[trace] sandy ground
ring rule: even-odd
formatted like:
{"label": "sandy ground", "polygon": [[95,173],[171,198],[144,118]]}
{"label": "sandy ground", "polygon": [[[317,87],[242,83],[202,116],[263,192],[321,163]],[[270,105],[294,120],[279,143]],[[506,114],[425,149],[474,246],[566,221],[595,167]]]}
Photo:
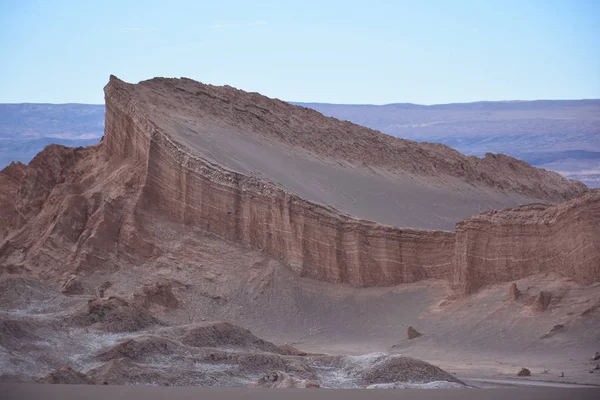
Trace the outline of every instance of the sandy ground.
{"label": "sandy ground", "polygon": [[[86,293],[68,296],[58,292],[60,284],[53,288],[39,284],[8,285],[0,293],[0,340],[15,339],[0,343],[0,362],[4,383],[19,380],[32,381],[66,365],[85,372],[102,366],[96,354],[131,337],[152,335],[167,336],[179,327],[214,321],[227,321],[251,330],[255,335],[278,345],[289,344],[303,351],[336,355],[359,355],[381,352],[413,357],[429,362],[478,387],[500,387],[545,382],[600,385],[600,372],[589,373],[596,364],[589,359],[600,349],[600,282],[586,287],[552,274],[532,276],[515,282],[523,296],[514,301],[509,294],[510,283],[491,286],[464,299],[455,298],[447,282],[433,280],[392,287],[358,288],[343,284],[330,284],[298,276],[286,266],[262,253],[199,231],[155,219],[156,227],[165,238],[165,253],[158,258],[141,264],[123,264],[119,270],[98,270],[79,278]],[[84,312],[89,301],[97,298],[100,286],[105,287],[104,299],[115,296],[130,300],[143,286],[167,281],[178,304],[172,308],[152,303],[148,311],[163,323],[167,332],[144,326],[132,333],[113,333],[87,326],[63,324],[70,315]],[[153,371],[158,369],[172,373],[175,367],[201,374],[205,365],[189,367],[190,357],[169,351],[140,362]],[[259,369],[237,382],[239,374],[227,369],[220,379],[232,386],[244,386],[260,377]],[[553,299],[544,313],[536,309],[535,300],[540,291],[551,291]],[[407,329],[411,325],[424,335],[414,340],[407,340]],[[517,378],[516,374],[523,367],[531,369],[531,378]],[[210,377],[198,376],[198,384],[211,385]],[[153,375],[144,370],[140,375],[152,383]],[[157,376],[163,382],[171,382],[172,376]],[[551,332],[556,325],[563,325],[561,329]]]}
{"label": "sandy ground", "polygon": [[207,159],[246,175],[261,177],[299,195],[307,200],[331,206],[357,217],[399,227],[453,230],[455,223],[471,215],[494,209],[499,209],[539,201],[512,193],[502,193],[481,187],[470,185],[455,178],[428,178],[407,173],[393,172],[365,166],[360,167],[345,161],[334,160],[276,142],[234,130],[205,125],[197,126],[189,122],[177,124],[175,118],[173,130],[174,137]]}
{"label": "sandy ground", "polygon": [[[194,265],[176,264],[166,254],[165,259],[110,272],[96,273],[83,278],[85,286],[93,288],[107,281],[112,282],[104,297],[117,296],[129,299],[141,286],[167,280],[179,305],[171,309],[155,305],[150,308],[151,313],[168,325],[175,326],[222,320],[250,329],[255,335],[278,345],[289,344],[304,351],[337,355],[357,355],[382,352],[408,356],[428,361],[476,387],[499,387],[538,382],[554,382],[560,386],[574,383],[600,385],[600,372],[589,373],[596,363],[589,360],[599,348],[600,338],[600,284],[583,286],[553,275],[535,276],[515,282],[524,295],[517,301],[510,299],[507,284],[493,286],[465,299],[454,299],[446,283],[439,281],[426,281],[414,284],[383,288],[355,288],[348,285],[335,285],[299,277],[279,262],[266,259],[263,254],[210,236],[176,236],[176,242],[192,241],[185,247],[198,254],[188,254]],[[12,363],[15,373],[27,371],[37,378],[68,363],[78,369],[94,368],[100,364],[91,356],[132,335],[57,326],[52,320],[60,321],[61,315],[81,309],[93,295],[66,296],[47,288],[35,286],[31,293],[19,288],[12,294],[5,292],[3,320],[49,321],[47,327],[11,347],[10,353],[5,353],[0,363]],[[535,297],[541,290],[550,291],[557,296],[544,313],[535,310]],[[415,328],[424,335],[409,341],[406,335],[408,325]],[[523,367],[531,369],[532,377],[517,379],[516,374]],[[156,363],[167,366],[173,360],[158,358]],[[564,328],[549,334],[556,324]],[[146,335],[144,329],[133,335]],[[179,251],[174,241],[173,252]]]}
{"label": "sandy ground", "polygon": [[96,400],[105,399],[121,400],[140,399],[148,400],[169,398],[186,399],[208,398],[213,399],[304,399],[309,397],[315,399],[396,399],[400,397],[404,399],[492,399],[505,400],[508,396],[513,400],[526,399],[530,400],[575,399],[597,399],[600,395],[600,389],[575,388],[559,389],[550,387],[538,388],[530,388],[492,389],[483,391],[470,389],[454,390],[450,389],[428,390],[404,390],[400,392],[393,390],[338,390],[316,389],[311,390],[303,389],[289,389],[285,390],[275,389],[194,388],[174,387],[95,386],[56,385],[0,384],[0,391],[5,399],[10,400],[15,399],[26,400],[43,398],[47,400],[78,399]]}

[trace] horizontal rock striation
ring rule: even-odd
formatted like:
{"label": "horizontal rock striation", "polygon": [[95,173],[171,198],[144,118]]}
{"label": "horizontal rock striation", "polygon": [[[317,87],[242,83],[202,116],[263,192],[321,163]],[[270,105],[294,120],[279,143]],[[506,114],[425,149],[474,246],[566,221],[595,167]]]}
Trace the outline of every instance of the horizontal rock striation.
{"label": "horizontal rock striation", "polygon": [[[107,99],[106,150],[109,158],[123,156],[122,149],[127,149],[137,156],[147,150],[147,172],[139,205],[146,212],[159,213],[174,221],[206,230],[230,240],[264,250],[272,256],[282,260],[300,275],[335,283],[345,282],[358,286],[388,285],[412,282],[422,279],[447,277],[450,271],[454,236],[452,232],[400,229],[353,218],[329,207],[309,202],[272,184],[228,170],[198,157],[172,140],[144,115],[136,111],[135,99],[129,94],[127,84],[114,80],[106,87]],[[113,138],[118,144],[112,144]]]}
{"label": "horizontal rock striation", "polygon": [[[529,197],[551,201],[562,201],[583,193],[587,188],[580,182],[567,180],[557,173],[533,167],[525,162],[503,154],[486,154],[484,158],[466,156],[447,146],[437,143],[420,143],[395,137],[349,122],[327,117],[311,109],[294,105],[254,93],[249,93],[227,86],[206,85],[186,78],[178,79],[156,78],[131,87],[126,90],[138,98],[143,98],[144,108],[153,115],[153,119],[163,126],[169,126],[173,134],[187,125],[192,125],[190,118],[201,119],[206,124],[212,123],[219,127],[233,128],[243,132],[305,150],[330,159],[346,161],[356,165],[365,165],[391,171],[416,174],[421,177],[455,177],[475,185],[522,194]],[[115,77],[107,87],[112,94],[114,87],[124,84]],[[169,125],[165,120],[177,121]]]}
{"label": "horizontal rock striation", "polygon": [[20,222],[20,218],[18,213],[9,211],[15,210],[20,183],[26,171],[26,166],[19,162],[12,163],[0,171],[0,210],[5,210],[10,212],[0,212],[0,243],[9,232],[19,226]]}
{"label": "horizontal rock striation", "polygon": [[507,210],[490,212],[474,216],[457,224],[455,249],[454,278],[462,293],[469,294],[489,283],[514,281],[531,275],[548,272],[556,272],[584,284],[600,281],[600,190],[594,190],[568,202],[554,206],[535,204]]}
{"label": "horizontal rock striation", "polygon": [[[585,187],[505,156],[488,155],[483,159],[465,157],[445,146],[404,141],[255,94],[198,84],[192,81],[157,79],[133,86],[112,77],[106,88],[106,113],[105,136],[99,145],[83,149],[49,146],[12,180],[3,218],[21,219],[0,245],[0,265],[13,271],[18,266],[35,272],[44,279],[63,280],[71,274],[89,274],[159,258],[163,251],[158,233],[146,227],[154,219],[209,232],[236,243],[258,249],[290,266],[299,275],[334,283],[348,283],[355,286],[387,286],[433,278],[453,281],[463,294],[471,293],[483,285],[511,280],[542,271],[556,271],[582,282],[598,281],[598,192],[591,192],[559,206],[529,206],[472,217],[459,224],[456,231],[424,230],[394,227],[354,217],[329,206],[309,201],[265,177],[233,170],[200,155],[167,129],[177,131],[185,119],[187,124],[206,124],[218,134],[224,125],[267,137],[266,147],[275,140],[324,156],[427,176],[462,178],[467,185],[531,194],[550,201],[573,197],[585,192]],[[200,98],[197,120],[187,121],[191,114],[176,108],[170,100],[175,96],[182,105],[192,95]],[[321,127],[320,135],[331,135],[333,147],[319,141],[316,129]],[[145,96],[146,90],[154,90],[152,97]]]}

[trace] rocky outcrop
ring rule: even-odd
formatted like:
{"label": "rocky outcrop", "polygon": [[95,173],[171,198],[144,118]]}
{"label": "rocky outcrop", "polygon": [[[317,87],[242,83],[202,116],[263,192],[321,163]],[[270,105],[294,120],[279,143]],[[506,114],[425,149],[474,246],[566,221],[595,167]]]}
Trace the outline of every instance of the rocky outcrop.
{"label": "rocky outcrop", "polygon": [[513,300],[517,300],[521,297],[522,293],[521,292],[518,288],[516,284],[516,283],[513,282],[510,286],[509,289],[509,299]]}
{"label": "rocky outcrop", "polygon": [[552,293],[547,291],[541,291],[539,295],[536,300],[536,306],[538,311],[543,312],[547,310],[552,300]]}
{"label": "rocky outcrop", "polygon": [[[454,278],[462,293],[467,294],[472,293],[486,284],[500,282],[509,282],[539,273],[554,272],[570,277],[582,284],[589,284],[600,280],[600,202],[600,191],[593,190],[576,199],[554,206],[536,204],[502,211],[494,211],[474,216],[457,224],[454,266]],[[545,299],[542,303],[547,307]]]}
{"label": "rocky outcrop", "polygon": [[[0,244],[0,266],[30,268],[43,279],[64,282],[70,274],[85,275],[159,257],[162,251],[156,231],[147,227],[156,217],[180,227],[199,229],[256,249],[289,265],[299,275],[334,283],[347,283],[357,286],[387,286],[433,278],[453,281],[462,294],[472,293],[485,284],[510,281],[538,272],[555,271],[583,282],[598,281],[598,222],[598,192],[591,192],[559,206],[534,205],[472,217],[458,224],[456,232],[399,228],[357,218],[331,207],[307,200],[265,177],[233,170],[197,154],[178,127],[192,124],[207,125],[214,129],[235,129],[264,139],[265,146],[274,141],[332,160],[378,168],[392,174],[455,179],[465,184],[508,193],[519,193],[554,202],[584,193],[584,186],[506,156],[466,157],[445,146],[404,141],[356,125],[327,118],[311,110],[226,87],[218,88],[187,80],[154,79],[134,86],[112,77],[106,88],[106,118],[104,139],[96,147],[72,149],[53,145],[41,152],[25,169],[18,167],[3,217],[15,221],[10,240]],[[174,302],[167,293],[159,292],[165,303],[169,308]]]}
{"label": "rocky outcrop", "polygon": [[288,374],[281,371],[277,371],[266,374],[262,377],[255,383],[250,385],[250,387],[258,387],[281,388],[320,388],[320,385],[316,381],[312,380],[303,380],[295,379]]}
{"label": "rocky outcrop", "polygon": [[[131,86],[113,78],[106,89],[107,105],[106,151],[108,157],[123,157],[132,153],[147,165],[147,173],[138,206],[146,212],[163,214],[173,221],[207,230],[227,239],[267,251],[270,255],[287,263],[300,275],[330,282],[346,282],[359,286],[388,285],[415,281],[426,278],[440,278],[448,275],[453,245],[453,234],[449,232],[400,229],[354,218],[327,206],[311,203],[268,182],[234,172],[194,156],[192,152],[175,142],[138,110]],[[130,120],[136,120],[135,124],[128,125]]]}
{"label": "rocky outcrop", "polygon": [[[579,182],[566,180],[557,173],[535,168],[524,162],[505,155],[486,154],[484,158],[468,157],[449,147],[438,143],[422,143],[401,139],[345,121],[327,117],[311,109],[294,105],[254,93],[249,93],[227,86],[206,85],[186,78],[178,79],[157,78],[141,82],[137,85],[128,85],[113,76],[106,88],[107,116],[112,112],[108,103],[118,104],[131,95],[139,111],[153,112],[151,119],[159,126],[182,130],[186,125],[190,125],[189,117],[208,123],[216,123],[217,127],[227,127],[308,151],[332,159],[393,171],[413,173],[421,176],[456,177],[473,184],[520,193],[534,198],[558,201],[568,199],[585,191],[587,187]],[[135,154],[146,149],[135,131],[133,141],[123,142],[119,149],[127,154]],[[140,125],[139,117],[134,116],[134,124]]]}
{"label": "rocky outcrop", "polygon": [[78,275],[70,275],[67,279],[61,286],[61,293],[68,295],[81,295],[85,293],[85,287]]}
{"label": "rocky outcrop", "polygon": [[167,281],[162,281],[151,284],[142,286],[134,295],[134,302],[139,305],[145,308],[148,308],[154,304],[170,309],[177,308],[179,303],[172,291],[171,283]]}
{"label": "rocky outcrop", "polygon": [[85,385],[89,385],[94,384],[91,378],[84,374],[78,371],[73,370],[71,367],[67,366],[59,369],[38,380],[37,383],[52,384],[68,384]]}
{"label": "rocky outcrop", "polygon": [[15,210],[20,183],[26,171],[26,166],[19,162],[11,164],[0,171],[0,210],[6,210],[0,213],[0,243],[7,235],[7,234],[20,225],[21,218],[17,212],[5,212],[8,210]]}
{"label": "rocky outcrop", "polygon": [[160,325],[160,322],[151,314],[144,309],[135,305],[131,305],[124,299],[117,297],[111,297],[107,299],[94,298],[89,300],[86,309],[81,311],[77,314],[69,319],[74,325],[79,326],[92,327],[99,330],[110,332],[134,332],[155,325]]}
{"label": "rocky outcrop", "polygon": [[407,338],[410,340],[415,339],[423,335],[415,329],[411,326],[410,325],[407,329]]}

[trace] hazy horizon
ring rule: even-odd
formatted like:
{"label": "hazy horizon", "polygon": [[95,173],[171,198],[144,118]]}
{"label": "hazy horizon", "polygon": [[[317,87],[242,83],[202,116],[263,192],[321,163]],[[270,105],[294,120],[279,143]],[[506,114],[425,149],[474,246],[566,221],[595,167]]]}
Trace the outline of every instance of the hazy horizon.
{"label": "hazy horizon", "polygon": [[[600,97],[598,98],[564,99],[545,99],[523,100],[518,99],[510,100],[481,100],[465,102],[443,103],[424,104],[422,103],[414,103],[398,101],[390,103],[377,104],[373,103],[333,103],[318,101],[302,101],[279,99],[285,102],[298,105],[307,104],[355,106],[386,106],[399,105],[434,106],[444,105],[463,104],[490,103],[498,103],[543,102],[568,102],[591,101],[600,101]],[[73,102],[62,103],[44,102],[0,102],[0,104],[5,105],[79,105],[104,106],[104,103],[95,103]],[[244,90],[242,88],[237,89]]]}

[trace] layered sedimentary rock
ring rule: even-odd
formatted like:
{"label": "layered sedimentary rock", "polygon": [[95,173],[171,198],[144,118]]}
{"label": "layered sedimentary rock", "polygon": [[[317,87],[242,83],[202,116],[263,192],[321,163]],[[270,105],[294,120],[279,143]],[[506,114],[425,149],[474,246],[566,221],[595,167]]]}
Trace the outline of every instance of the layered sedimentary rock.
{"label": "layered sedimentary rock", "polygon": [[19,214],[15,212],[16,203],[21,180],[25,174],[26,166],[19,162],[17,163],[12,163],[8,166],[0,171],[0,210],[6,210],[3,212],[0,211],[0,243],[8,233],[19,226],[20,222]]}
{"label": "layered sedimentary rock", "polygon": [[327,205],[359,218],[401,227],[452,230],[455,222],[479,212],[540,201],[563,201],[585,191],[582,183],[566,180],[557,174],[534,168],[523,162],[506,156],[488,154],[485,158],[467,157],[446,146],[398,139],[349,123],[325,117],[311,110],[231,88],[205,85],[186,79],[155,79],[131,86],[113,77],[106,88],[106,132],[107,152],[110,156],[141,160],[147,165],[149,194],[171,190],[173,199],[168,200],[168,208],[176,210],[200,206],[186,189],[199,187],[183,179],[208,176],[211,180],[232,179],[222,182],[237,185],[257,178],[262,186],[272,181],[275,186],[310,202]]}
{"label": "layered sedimentary rock", "polygon": [[[506,262],[481,263],[479,259],[515,258],[552,259],[560,243],[531,250],[521,238],[525,231],[533,235],[544,228],[534,228],[538,215],[522,213],[512,226],[503,229],[496,220],[478,224],[477,217],[459,224],[458,232],[401,228],[362,219],[331,206],[306,199],[290,188],[297,181],[274,182],[249,148],[236,146],[239,138],[254,149],[268,149],[262,155],[285,153],[296,160],[307,159],[306,166],[321,166],[337,180],[354,171],[370,189],[393,185],[416,189],[440,199],[431,203],[437,220],[455,220],[454,206],[435,203],[471,195],[491,204],[497,201],[522,202],[532,198],[551,202],[567,199],[585,192],[584,186],[506,156],[466,157],[445,146],[404,141],[356,125],[327,118],[311,110],[226,87],[218,88],[187,80],[156,79],[131,86],[113,77],[107,86],[105,137],[97,147],[73,149],[50,145],[32,161],[20,179],[19,188],[6,212],[9,218],[23,218],[0,247],[0,263],[7,271],[25,267],[45,279],[67,279],[70,273],[89,274],[99,270],[110,270],[160,257],[163,251],[156,230],[147,227],[155,219],[181,226],[210,232],[228,240],[265,251],[268,256],[281,260],[300,275],[329,282],[366,286],[396,285],[431,278],[453,280],[463,293],[470,293],[482,285],[520,277],[529,272],[525,266],[520,273],[505,272]],[[586,247],[585,252],[573,252],[573,268],[558,271],[578,279],[588,274],[587,258],[598,254],[597,245]],[[324,189],[341,192],[335,199],[347,197],[353,182],[323,187],[309,179],[299,185],[313,187],[305,193],[315,194]],[[574,201],[587,211],[590,224],[598,220],[597,208],[587,206],[595,194]],[[594,240],[585,235],[595,232],[590,225],[583,234],[573,236],[568,248]],[[560,230],[578,218],[548,219],[548,225]],[[544,264],[531,272],[560,269],[555,264]],[[562,205],[565,215],[578,208]],[[378,200],[378,193],[368,193],[368,199]],[[292,177],[293,170],[277,177]],[[549,214],[555,208],[544,206]],[[405,183],[420,178],[420,183]]]}
{"label": "layered sedimentary rock", "polygon": [[388,285],[419,280],[425,278],[446,276],[450,269],[453,244],[452,232],[399,229],[357,219],[326,206],[311,203],[268,182],[232,171],[193,155],[190,150],[175,142],[152,122],[149,116],[136,111],[136,102],[126,84],[114,80],[107,87],[106,155],[110,158],[134,157],[147,166],[147,173],[138,206],[148,212],[167,215],[170,220],[207,230],[225,238],[261,249],[285,262],[301,275],[331,282],[346,282],[359,286]]}
{"label": "layered sedimentary rock", "polygon": [[589,284],[600,280],[600,191],[596,190],[585,194],[578,198],[562,204],[554,206],[535,204],[507,210],[490,212],[474,216],[457,224],[455,249],[454,276],[462,292],[468,294],[489,283],[514,281],[531,275],[547,272],[555,272],[571,277],[582,284]]}

